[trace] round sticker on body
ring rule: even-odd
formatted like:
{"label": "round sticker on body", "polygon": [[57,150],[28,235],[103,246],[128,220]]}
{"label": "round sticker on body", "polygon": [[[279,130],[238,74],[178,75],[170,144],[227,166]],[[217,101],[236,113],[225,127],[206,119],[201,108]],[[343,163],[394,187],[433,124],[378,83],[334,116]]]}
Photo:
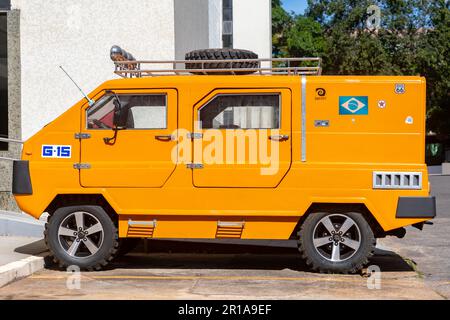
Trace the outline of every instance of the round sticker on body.
{"label": "round sticker on body", "polygon": [[378,107],[383,109],[386,108],[386,101],[382,100],[381,100],[379,101],[378,102]]}

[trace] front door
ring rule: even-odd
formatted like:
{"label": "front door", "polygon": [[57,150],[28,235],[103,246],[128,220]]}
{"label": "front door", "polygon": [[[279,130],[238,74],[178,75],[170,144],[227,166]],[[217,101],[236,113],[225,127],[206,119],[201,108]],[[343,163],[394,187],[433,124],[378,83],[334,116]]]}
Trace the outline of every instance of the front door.
{"label": "front door", "polygon": [[[177,127],[177,114],[178,106],[176,91],[171,89],[124,91],[105,92],[103,96],[97,100],[94,106],[83,110],[81,132],[90,135],[90,138],[81,140],[81,163],[88,166],[80,171],[80,180],[83,187],[102,187],[151,188],[158,188],[163,186],[176,168],[176,159],[172,159],[172,150],[176,145],[176,138],[172,136]],[[117,136],[114,137],[113,126],[114,104],[114,92],[119,97],[122,107],[123,122],[127,124],[124,129],[117,132]]]}
{"label": "front door", "polygon": [[193,180],[194,187],[223,187],[274,188],[281,182],[291,166],[291,93],[289,89],[266,89],[262,90],[250,89],[217,90],[207,97],[194,108],[194,125]]}

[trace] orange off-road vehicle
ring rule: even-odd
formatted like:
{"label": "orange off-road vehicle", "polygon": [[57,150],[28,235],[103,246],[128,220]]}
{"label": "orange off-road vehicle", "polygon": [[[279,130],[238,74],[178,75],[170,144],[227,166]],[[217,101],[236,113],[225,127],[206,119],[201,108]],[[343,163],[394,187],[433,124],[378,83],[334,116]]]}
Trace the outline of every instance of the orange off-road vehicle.
{"label": "orange off-road vehicle", "polygon": [[253,53],[242,50],[201,50],[189,53],[184,61],[137,61],[118,47],[113,47],[111,54],[116,66],[115,72],[124,78],[104,83],[27,141],[23,147],[22,160],[14,162],[13,192],[20,208],[38,219],[44,211],[49,213],[45,236],[49,249],[61,266],[77,265],[84,269],[99,269],[109,263],[120,250],[136,238],[261,239],[297,239],[301,255],[313,269],[328,272],[356,272],[364,266],[373,253],[377,238],[393,235],[403,238],[406,225],[420,227],[435,216],[435,200],[430,194],[425,156],[425,79],[420,77],[352,76],[321,76],[320,58],[260,59]]}

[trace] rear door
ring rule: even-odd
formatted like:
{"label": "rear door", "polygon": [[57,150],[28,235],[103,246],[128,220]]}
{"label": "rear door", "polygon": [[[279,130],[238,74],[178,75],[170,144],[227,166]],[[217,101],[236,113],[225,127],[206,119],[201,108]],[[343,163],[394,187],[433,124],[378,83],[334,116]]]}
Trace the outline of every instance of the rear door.
{"label": "rear door", "polygon": [[126,129],[118,131],[116,138],[106,142],[104,138],[112,138],[114,134],[112,126],[114,108],[113,101],[113,94],[105,92],[103,96],[99,98],[94,106],[84,110],[82,116],[83,124],[82,133],[88,134],[90,138],[81,140],[81,164],[88,166],[80,171],[80,179],[82,187],[98,187],[155,188],[162,187],[176,168],[176,159],[172,159],[172,149],[176,147],[176,139],[171,137],[177,127],[177,114],[178,106],[176,89],[156,89],[154,90],[114,91],[119,97],[124,111],[123,115],[126,119]]}
{"label": "rear door", "polygon": [[247,187],[274,188],[279,184],[288,171],[291,165],[291,93],[289,89],[278,88],[276,89],[249,89],[217,90],[209,95],[194,107],[193,124],[194,137],[193,168],[193,184],[197,187]]}

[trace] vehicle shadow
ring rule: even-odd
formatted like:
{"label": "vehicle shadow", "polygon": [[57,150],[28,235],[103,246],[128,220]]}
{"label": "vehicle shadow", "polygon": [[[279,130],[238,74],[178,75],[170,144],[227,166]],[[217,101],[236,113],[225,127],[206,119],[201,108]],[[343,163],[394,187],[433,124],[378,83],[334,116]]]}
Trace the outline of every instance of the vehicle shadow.
{"label": "vehicle shadow", "polygon": [[[289,269],[301,272],[312,272],[300,257],[295,241],[228,241],[224,243],[223,240],[217,241],[191,241],[169,240],[146,240],[130,253],[115,260],[107,269],[231,269],[278,270]],[[415,270],[396,253],[386,250],[376,249],[375,254],[370,260],[368,264],[378,266],[382,272],[407,272]]]}
{"label": "vehicle shadow", "polygon": [[[117,258],[104,270],[133,269],[216,269],[255,270],[279,270],[288,269],[299,272],[312,272],[298,252],[295,241],[224,240],[143,240],[135,249],[126,255]],[[369,264],[379,267],[382,272],[410,272],[414,270],[407,262],[394,252],[376,248],[374,256],[370,259]],[[16,249],[16,252],[42,256],[43,240]],[[62,271],[59,267],[53,263],[53,259],[48,254],[45,261],[46,269]]]}
{"label": "vehicle shadow", "polygon": [[35,241],[25,245],[15,248],[14,252],[29,255],[36,256],[40,256],[45,255],[45,254],[48,250],[45,243],[44,239],[40,239],[42,240]]}

